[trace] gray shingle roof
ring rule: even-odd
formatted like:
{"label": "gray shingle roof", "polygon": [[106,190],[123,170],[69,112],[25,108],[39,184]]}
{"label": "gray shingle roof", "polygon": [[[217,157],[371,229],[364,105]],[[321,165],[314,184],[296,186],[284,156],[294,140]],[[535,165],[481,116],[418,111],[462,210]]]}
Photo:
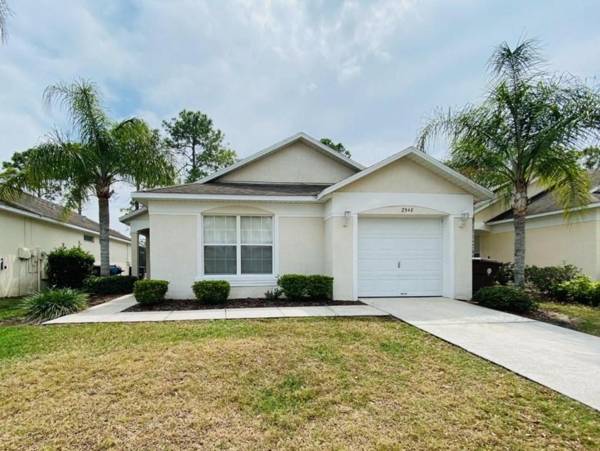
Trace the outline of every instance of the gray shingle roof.
{"label": "gray shingle roof", "polygon": [[[6,205],[19,210],[41,216],[42,217],[62,222],[88,230],[99,233],[99,224],[82,215],[73,212],[65,219],[63,216],[63,207],[49,201],[24,193],[23,193],[20,198],[14,201],[0,201],[0,205]],[[130,238],[110,228],[109,234],[113,237],[126,240],[130,240]]]}
{"label": "gray shingle roof", "polygon": [[326,184],[279,184],[273,183],[265,184],[243,183],[231,183],[209,182],[207,183],[191,183],[162,188],[150,189],[142,192],[147,193],[184,194],[232,195],[267,196],[315,196],[330,185]]}
{"label": "gray shingle roof", "polygon": [[[545,191],[530,198],[528,208],[527,216],[553,212],[562,210],[551,191]],[[593,189],[591,203],[600,202],[600,171],[590,173],[591,184]],[[509,219],[513,219],[513,214],[512,209],[509,209],[486,222],[491,222]]]}

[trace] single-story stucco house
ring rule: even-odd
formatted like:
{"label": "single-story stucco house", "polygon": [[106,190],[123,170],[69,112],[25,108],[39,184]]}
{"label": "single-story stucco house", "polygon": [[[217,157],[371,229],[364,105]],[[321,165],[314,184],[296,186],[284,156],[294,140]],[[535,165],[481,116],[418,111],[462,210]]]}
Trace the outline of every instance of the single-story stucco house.
{"label": "single-story stucco house", "polygon": [[[530,198],[526,220],[526,264],[539,266],[560,265],[567,263],[577,266],[585,274],[592,278],[600,280],[600,171],[591,171],[590,176],[592,189],[590,203],[571,212],[566,218],[563,211],[550,191],[533,182],[528,194]],[[484,201],[475,206],[474,225],[474,248],[475,256],[506,262],[512,262],[514,251],[514,237],[512,208],[500,199]]]}
{"label": "single-story stucco house", "polygon": [[[84,216],[74,213],[64,219],[62,206],[25,193],[13,201],[0,201],[0,297],[7,297],[27,295],[41,288],[45,277],[45,255],[54,249],[63,245],[67,247],[78,246],[92,254],[98,265],[100,259],[99,224]],[[110,251],[111,263],[119,266],[128,274],[131,260],[131,245],[130,238],[116,231],[110,230]]]}
{"label": "single-story stucco house", "polygon": [[472,216],[474,202],[493,198],[492,193],[449,168],[430,156],[411,147],[367,168],[329,148],[307,134],[299,133],[194,183],[136,192],[132,196],[146,207],[120,219],[130,225],[134,247],[141,233],[147,237],[147,272],[151,278],[169,280],[169,298],[193,298],[191,286],[196,280],[225,279],[232,285],[230,297],[261,297],[276,286],[278,275],[289,273],[326,274],[334,277],[334,299],[356,300],[360,297],[437,296],[465,299],[471,298]]}

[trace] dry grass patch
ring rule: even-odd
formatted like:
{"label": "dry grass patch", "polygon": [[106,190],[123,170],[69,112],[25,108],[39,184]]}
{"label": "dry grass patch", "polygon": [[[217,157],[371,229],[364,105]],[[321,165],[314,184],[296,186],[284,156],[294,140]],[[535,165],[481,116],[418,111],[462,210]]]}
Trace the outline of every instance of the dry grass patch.
{"label": "dry grass patch", "polygon": [[[403,323],[382,319],[313,319],[307,320],[235,321],[43,327],[26,326],[0,329],[0,449],[50,448],[114,449],[240,448],[244,449],[287,448],[492,448],[552,448],[591,449],[600,440],[600,414],[466,353]],[[13,351],[6,351],[6,344],[13,345]]]}

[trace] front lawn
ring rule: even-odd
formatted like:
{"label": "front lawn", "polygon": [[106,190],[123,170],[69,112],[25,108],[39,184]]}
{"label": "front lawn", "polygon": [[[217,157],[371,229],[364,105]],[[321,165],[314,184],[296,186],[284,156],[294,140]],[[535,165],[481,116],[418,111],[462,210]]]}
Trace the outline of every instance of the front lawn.
{"label": "front lawn", "polygon": [[0,325],[4,324],[15,323],[24,320],[25,314],[25,310],[22,304],[23,297],[15,297],[11,298],[0,298]]}
{"label": "front lawn", "polygon": [[600,336],[600,307],[593,307],[577,304],[564,304],[552,302],[541,302],[539,305],[539,310],[546,318],[546,320],[575,329],[579,331],[598,336]]}
{"label": "front lawn", "polygon": [[600,413],[469,354],[401,322],[384,319],[337,319],[284,320],[54,326],[21,326],[0,328],[0,445],[2,449],[50,448],[123,449],[239,448],[244,449],[305,448],[376,448],[407,447],[415,449],[448,448],[552,448],[591,449],[600,441]]}

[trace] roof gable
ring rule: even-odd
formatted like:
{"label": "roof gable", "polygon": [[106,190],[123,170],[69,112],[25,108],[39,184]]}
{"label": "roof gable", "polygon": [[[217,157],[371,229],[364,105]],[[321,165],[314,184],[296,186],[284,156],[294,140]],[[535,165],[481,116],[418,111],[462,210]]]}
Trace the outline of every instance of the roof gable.
{"label": "roof gable", "polygon": [[[357,184],[362,180],[364,185],[367,177],[374,176],[376,172],[384,177],[383,182],[376,184],[370,184],[372,190],[383,191],[402,181],[395,177],[394,171],[400,168],[400,160],[405,159],[407,169],[413,168],[417,165],[425,169],[427,173],[413,171],[417,177],[429,174],[434,177],[426,177],[430,180],[417,180],[419,184],[410,186],[418,192],[447,192],[472,194],[477,199],[490,199],[494,196],[492,192],[474,182],[446,166],[434,158],[420,151],[413,147],[409,147],[370,167],[323,190],[318,197],[322,198],[332,193],[348,187],[353,184]],[[431,189],[424,189],[428,182]],[[433,178],[438,179],[431,185]],[[404,184],[411,184],[408,180]]]}
{"label": "roof gable", "polygon": [[365,168],[363,166],[324,145],[317,140],[303,133],[298,133],[232,165],[206,177],[196,183],[204,183],[217,180],[222,182],[273,183],[314,183],[333,184]]}

